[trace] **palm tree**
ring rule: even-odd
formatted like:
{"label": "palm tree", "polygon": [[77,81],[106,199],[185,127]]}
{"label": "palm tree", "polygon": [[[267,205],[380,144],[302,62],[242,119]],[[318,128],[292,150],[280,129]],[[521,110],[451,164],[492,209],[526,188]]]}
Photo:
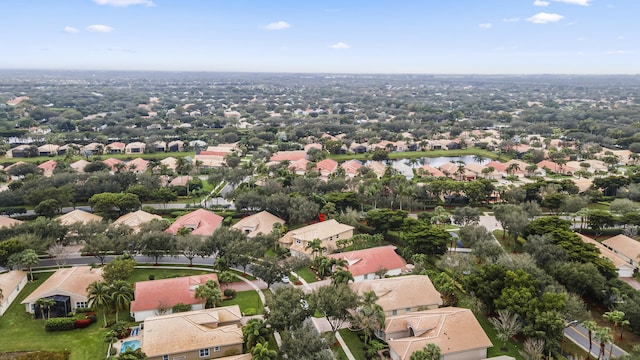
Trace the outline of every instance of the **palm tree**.
{"label": "palm tree", "polygon": [[474,161],[480,164],[484,163],[487,159],[487,158],[479,154],[475,155],[474,154],[473,159]]}
{"label": "palm tree", "polygon": [[31,281],[33,281],[33,275],[32,268],[39,263],[39,258],[35,250],[31,249],[26,249],[20,253],[19,261],[22,266],[26,267],[29,273]]}
{"label": "palm tree", "polygon": [[247,349],[250,351],[257,345],[268,341],[271,332],[264,321],[259,319],[250,319],[247,323],[242,329],[244,342]]}
{"label": "palm tree", "polygon": [[432,218],[430,219],[437,225],[443,225],[450,219],[450,215],[443,206],[438,206],[434,209]]}
{"label": "palm tree", "polygon": [[208,280],[206,283],[197,287],[195,293],[195,298],[203,301],[205,308],[216,307],[222,300],[222,293],[217,283],[213,280]]}
{"label": "palm tree", "polygon": [[597,329],[598,327],[596,322],[594,321],[584,321],[583,323],[582,321],[582,326],[586,328],[588,330],[589,340],[589,349],[588,351],[586,360],[590,359],[591,350],[592,346],[593,334]]}
{"label": "palm tree", "polygon": [[[52,307],[56,304],[55,300],[47,298],[40,298],[34,303],[39,307],[41,314],[42,319],[46,320],[47,319],[51,317],[50,313],[51,311],[51,307]],[[44,313],[45,308],[46,308],[48,312],[48,316],[45,317],[45,311]]]}
{"label": "palm tree", "polygon": [[515,172],[520,171],[520,167],[519,164],[514,162],[515,163],[511,163],[506,169],[506,171],[509,175],[513,175]]}
{"label": "palm tree", "polygon": [[607,342],[611,342],[613,340],[613,336],[611,330],[611,328],[605,327],[598,327],[600,328],[596,329],[594,338],[599,342],[600,346],[600,350],[597,359],[599,360],[602,358],[604,358],[605,348]]}
{"label": "palm tree", "polygon": [[118,313],[119,311],[127,309],[131,302],[133,298],[134,293],[133,288],[131,284],[123,280],[118,280],[110,287],[111,293],[111,300],[116,312],[116,322],[118,322]]}
{"label": "palm tree", "polygon": [[252,358],[254,360],[275,360],[279,357],[277,351],[268,348],[268,342],[259,343],[255,346],[251,352]]}
{"label": "palm tree", "polygon": [[318,254],[321,254],[327,250],[327,248],[322,246],[322,242],[321,240],[316,238],[311,241],[309,241],[305,247],[305,251],[307,249],[311,249],[311,252],[314,259],[316,258]]}
{"label": "palm tree", "polygon": [[338,269],[331,274],[331,284],[335,286],[339,284],[348,284],[349,281],[354,281],[354,278],[352,274],[348,270],[344,269]]}
{"label": "palm tree", "polygon": [[363,330],[365,336],[364,340],[365,344],[368,344],[373,335],[375,330],[380,330],[384,326],[385,320],[385,314],[383,309],[377,302],[379,298],[374,291],[371,291],[363,293],[361,305],[357,310],[355,318],[355,325]]}
{"label": "palm tree", "polygon": [[106,312],[109,307],[110,309],[111,301],[110,290],[107,284],[108,283],[95,281],[87,287],[88,298],[87,296],[89,307],[97,309],[102,311],[103,313],[104,326],[107,326]]}
{"label": "palm tree", "polygon": [[517,334],[522,328],[522,324],[517,314],[513,314],[507,310],[503,309],[498,311],[498,317],[489,319],[491,323],[492,323],[496,330],[498,339],[503,342],[502,350],[506,350],[507,341]]}

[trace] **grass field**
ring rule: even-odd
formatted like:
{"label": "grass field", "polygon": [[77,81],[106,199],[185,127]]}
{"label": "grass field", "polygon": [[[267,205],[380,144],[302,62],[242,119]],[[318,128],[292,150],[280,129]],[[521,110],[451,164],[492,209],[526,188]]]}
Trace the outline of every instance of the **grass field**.
{"label": "grass field", "polygon": [[309,268],[310,267],[304,267],[304,268],[297,270],[296,273],[308,283],[312,283],[317,281],[315,275]]}
{"label": "grass field", "polygon": [[133,274],[128,280],[131,282],[144,281],[149,280],[149,276],[153,275],[156,280],[176,277],[196,275],[211,273],[211,272],[199,270],[189,270],[175,269],[168,267],[159,267],[151,269],[135,269]]}
{"label": "grass field", "polygon": [[248,291],[238,292],[235,298],[230,300],[224,300],[222,305],[225,306],[236,305],[240,305],[240,310],[244,313],[248,308],[252,308],[256,310],[257,314],[261,314],[264,307],[257,292],[252,290]]}
{"label": "grass field", "polygon": [[[366,356],[365,352],[363,348],[364,344],[360,339],[357,332],[352,331],[348,329],[340,329],[339,333],[343,339],[349,349],[356,360],[365,360]],[[339,352],[342,352],[341,348]],[[344,358],[346,360],[346,354]]]}
{"label": "grass field", "polygon": [[0,333],[0,349],[4,352],[39,350],[63,350],[67,349],[71,351],[70,360],[104,359],[107,349],[107,344],[102,340],[107,330],[101,327],[103,321],[99,321],[86,328],[59,332],[45,332],[43,320],[34,320],[32,315],[26,312],[23,305],[19,303],[53,273],[39,273],[36,281],[27,285],[4,315],[0,319]]}

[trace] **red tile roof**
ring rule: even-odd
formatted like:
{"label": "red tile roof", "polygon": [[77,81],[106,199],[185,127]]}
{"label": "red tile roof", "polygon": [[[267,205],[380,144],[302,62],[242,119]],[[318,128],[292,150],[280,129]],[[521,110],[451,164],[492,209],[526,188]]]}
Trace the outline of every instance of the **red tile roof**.
{"label": "red tile roof", "polygon": [[344,259],[349,263],[348,269],[354,277],[366,274],[375,273],[378,269],[383,268],[388,270],[392,270],[406,267],[406,262],[399,255],[395,253],[393,246],[384,246],[367,249],[327,255],[331,258]]}
{"label": "red tile roof", "polygon": [[166,232],[176,235],[179,229],[185,227],[193,229],[191,234],[196,235],[209,236],[222,225],[224,218],[210,211],[202,209],[197,210],[184,215],[176,219],[176,221],[164,232]]}
{"label": "red tile roof", "polygon": [[49,160],[45,162],[37,166],[41,169],[45,172],[50,172],[54,171],[57,165],[57,162],[54,160]]}
{"label": "red tile roof", "polygon": [[302,150],[298,150],[294,151],[281,151],[277,152],[271,156],[270,161],[284,161],[286,160],[291,161],[295,161],[304,158],[306,158],[307,154],[306,151]]}
{"label": "red tile roof", "polygon": [[165,279],[136,282],[134,285],[135,292],[134,296],[135,300],[131,302],[130,308],[131,312],[136,312],[148,310],[152,310],[160,308],[160,304],[167,307],[171,307],[179,303],[190,305],[202,303],[202,301],[195,298],[195,288],[209,280],[213,280],[217,282],[217,274],[213,273],[211,274]]}

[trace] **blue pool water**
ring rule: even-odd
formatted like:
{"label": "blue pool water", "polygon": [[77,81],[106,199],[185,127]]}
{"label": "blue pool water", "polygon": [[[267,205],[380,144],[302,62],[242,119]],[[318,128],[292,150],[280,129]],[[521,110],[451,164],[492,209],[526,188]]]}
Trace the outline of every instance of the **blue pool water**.
{"label": "blue pool water", "polygon": [[132,350],[134,351],[139,348],[140,348],[140,341],[138,340],[131,340],[123,343],[121,347],[120,353],[122,353],[128,350]]}

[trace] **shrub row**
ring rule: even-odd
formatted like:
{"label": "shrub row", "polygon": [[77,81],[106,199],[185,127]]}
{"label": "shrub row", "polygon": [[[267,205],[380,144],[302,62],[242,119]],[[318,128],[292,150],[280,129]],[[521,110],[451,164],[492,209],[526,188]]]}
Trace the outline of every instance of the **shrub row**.
{"label": "shrub row", "polygon": [[46,320],[45,325],[45,330],[50,332],[59,331],[73,330],[75,327],[75,319],[71,318],[54,318]]}

